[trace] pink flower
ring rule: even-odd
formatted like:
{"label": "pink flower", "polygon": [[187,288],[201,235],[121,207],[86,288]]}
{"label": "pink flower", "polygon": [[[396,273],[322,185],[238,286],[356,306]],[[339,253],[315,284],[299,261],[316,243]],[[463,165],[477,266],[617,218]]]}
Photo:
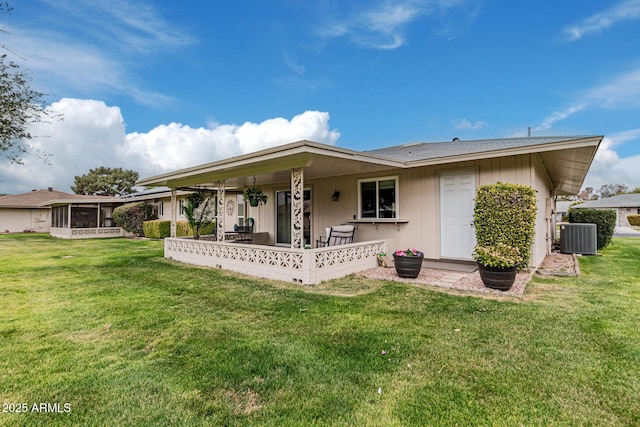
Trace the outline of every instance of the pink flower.
{"label": "pink flower", "polygon": [[386,351],[384,350],[382,350],[381,353],[382,355],[386,355]]}

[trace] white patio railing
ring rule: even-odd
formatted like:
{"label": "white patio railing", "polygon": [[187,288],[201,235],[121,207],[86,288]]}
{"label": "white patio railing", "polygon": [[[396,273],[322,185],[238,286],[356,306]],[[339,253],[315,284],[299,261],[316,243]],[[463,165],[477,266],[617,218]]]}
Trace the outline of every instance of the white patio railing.
{"label": "white patio railing", "polygon": [[230,270],[254,276],[311,285],[327,280],[344,276],[377,266],[377,253],[386,252],[387,245],[385,240],[363,242],[313,249],[300,249],[200,240],[189,238],[165,238],[165,257],[186,263]]}
{"label": "white patio railing", "polygon": [[119,237],[124,236],[124,230],[120,227],[111,227],[89,228],[66,228],[50,227],[50,235],[53,237],[68,239],[98,238]]}

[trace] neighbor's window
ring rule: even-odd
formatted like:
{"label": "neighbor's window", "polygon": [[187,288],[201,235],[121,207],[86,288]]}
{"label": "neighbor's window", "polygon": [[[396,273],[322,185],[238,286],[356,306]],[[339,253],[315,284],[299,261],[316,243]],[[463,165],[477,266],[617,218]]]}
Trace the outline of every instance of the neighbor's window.
{"label": "neighbor's window", "polygon": [[359,218],[374,218],[378,219],[387,218],[397,218],[398,194],[398,177],[385,177],[385,178],[358,180],[359,190]]}
{"label": "neighbor's window", "polygon": [[164,205],[163,201],[159,201],[158,204],[158,216],[160,217],[164,216]]}
{"label": "neighbor's window", "polygon": [[179,215],[184,215],[185,211],[185,199],[180,199],[179,202]]}

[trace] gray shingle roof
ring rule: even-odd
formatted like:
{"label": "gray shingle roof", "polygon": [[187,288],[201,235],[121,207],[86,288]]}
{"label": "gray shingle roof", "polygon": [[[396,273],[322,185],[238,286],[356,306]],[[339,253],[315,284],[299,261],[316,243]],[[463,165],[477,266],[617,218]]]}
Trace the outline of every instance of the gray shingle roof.
{"label": "gray shingle roof", "polygon": [[36,190],[26,193],[11,195],[0,196],[0,207],[34,208],[41,207],[51,201],[56,200],[94,200],[104,198],[105,201],[118,200],[114,198],[103,196],[96,196],[72,194],[51,189],[53,190]]}
{"label": "gray shingle roof", "polygon": [[562,136],[558,137],[533,137],[511,138],[476,140],[459,140],[447,142],[427,142],[413,143],[368,151],[365,153],[391,158],[402,161],[421,160],[433,159],[452,156],[494,151],[531,146],[555,143],[583,138],[585,136]]}
{"label": "gray shingle roof", "polygon": [[573,208],[636,208],[640,207],[640,194],[621,194],[623,195],[614,196],[586,202],[572,207]]}

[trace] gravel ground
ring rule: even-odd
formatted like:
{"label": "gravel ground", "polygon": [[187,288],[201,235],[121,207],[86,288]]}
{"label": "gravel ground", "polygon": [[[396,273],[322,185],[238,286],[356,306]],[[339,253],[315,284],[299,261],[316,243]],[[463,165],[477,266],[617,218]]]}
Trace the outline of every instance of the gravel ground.
{"label": "gravel ground", "polygon": [[[522,297],[527,285],[535,271],[531,270],[526,270],[519,272],[512,288],[508,291],[501,291],[488,288],[483,284],[478,272],[467,273],[427,268],[423,268],[417,278],[413,279],[400,278],[396,273],[394,268],[379,267],[363,271],[359,275],[373,279],[386,280],[428,286],[432,286],[461,291],[493,295],[511,296]],[[576,258],[572,255],[553,253],[547,256],[536,273],[545,276],[579,276]]]}

